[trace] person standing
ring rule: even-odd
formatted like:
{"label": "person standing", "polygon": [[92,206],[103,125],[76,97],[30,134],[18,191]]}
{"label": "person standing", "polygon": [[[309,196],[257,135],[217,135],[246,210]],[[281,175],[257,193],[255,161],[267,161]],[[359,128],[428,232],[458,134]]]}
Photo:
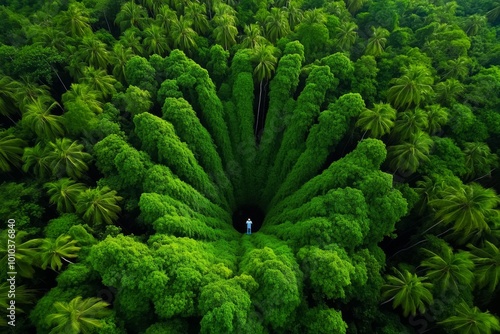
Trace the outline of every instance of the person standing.
{"label": "person standing", "polygon": [[251,234],[251,230],[252,222],[250,218],[248,218],[246,222],[247,228],[247,234]]}

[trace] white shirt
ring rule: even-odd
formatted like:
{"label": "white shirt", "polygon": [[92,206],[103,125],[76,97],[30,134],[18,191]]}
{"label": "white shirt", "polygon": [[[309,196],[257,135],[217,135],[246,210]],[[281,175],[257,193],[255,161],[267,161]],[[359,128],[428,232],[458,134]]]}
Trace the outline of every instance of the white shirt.
{"label": "white shirt", "polygon": [[247,220],[246,222],[247,226],[247,228],[251,228],[252,222],[251,220]]}

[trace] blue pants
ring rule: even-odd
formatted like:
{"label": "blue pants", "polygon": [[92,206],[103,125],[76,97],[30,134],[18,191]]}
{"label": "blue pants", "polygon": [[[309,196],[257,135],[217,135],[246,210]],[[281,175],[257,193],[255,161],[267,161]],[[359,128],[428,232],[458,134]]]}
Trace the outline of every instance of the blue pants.
{"label": "blue pants", "polygon": [[251,227],[247,227],[247,234],[251,234]]}

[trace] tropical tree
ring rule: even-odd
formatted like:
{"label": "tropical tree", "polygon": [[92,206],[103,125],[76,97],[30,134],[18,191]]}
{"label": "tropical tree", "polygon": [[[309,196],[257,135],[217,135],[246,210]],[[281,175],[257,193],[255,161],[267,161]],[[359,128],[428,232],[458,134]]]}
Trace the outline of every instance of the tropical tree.
{"label": "tropical tree", "polygon": [[15,107],[15,93],[19,88],[19,83],[8,76],[2,75],[0,78],[0,115],[4,116],[8,118],[14,123],[16,122],[9,116],[16,113],[19,114],[19,110]]}
{"label": "tropical tree", "polygon": [[456,79],[447,79],[446,81],[440,82],[435,86],[436,96],[436,101],[444,106],[448,106],[452,105],[461,94],[464,90],[464,86],[461,82]]}
{"label": "tropical tree", "polygon": [[84,37],[81,44],[79,45],[77,55],[78,53],[78,57],[91,66],[98,68],[106,69],[107,65],[111,63],[111,54],[107,49],[105,44],[95,37],[89,37]]}
{"label": "tropical tree", "polygon": [[62,101],[67,109],[71,103],[76,103],[81,102],[88,106],[89,109],[95,113],[98,114],[102,112],[103,103],[100,100],[101,96],[100,92],[92,89],[89,85],[85,84],[71,84],[70,90],[62,95]]}
{"label": "tropical tree", "polygon": [[213,19],[216,25],[213,31],[213,33],[217,43],[223,46],[226,51],[233,45],[237,43],[235,38],[238,34],[238,30],[236,26],[236,18],[229,14],[223,14],[221,15],[216,15]]}
{"label": "tropical tree", "polygon": [[139,30],[130,28],[131,29],[127,29],[120,37],[120,41],[119,39],[120,44],[122,44],[124,48],[128,49],[129,48],[131,49],[133,54],[140,55],[144,53],[143,47],[141,43],[142,38],[139,32]]}
{"label": "tropical tree", "polygon": [[280,8],[272,8],[270,13],[265,20],[265,24],[267,39],[273,43],[275,43],[279,38],[286,36],[290,32],[290,28],[287,16],[287,12]]}
{"label": "tropical tree", "polygon": [[90,160],[91,155],[83,151],[83,145],[77,143],[77,141],[72,141],[67,138],[58,138],[54,142],[50,142],[48,147],[49,149],[46,158],[52,170],[53,175],[61,176],[65,174],[72,178],[77,179],[83,176],[83,174],[88,168],[86,161]]}
{"label": "tropical tree", "polygon": [[72,240],[71,236],[65,234],[58,236],[56,240],[49,238],[45,238],[42,243],[40,247],[40,267],[45,270],[49,266],[52,270],[56,271],[61,269],[63,264],[61,260],[63,260],[68,263],[73,263],[67,259],[70,258],[76,258],[78,255],[78,251],[82,248],[76,246],[77,242],[76,240]]}
{"label": "tropical tree", "polygon": [[428,128],[428,116],[426,112],[418,108],[416,109],[398,113],[394,128],[392,133],[393,137],[397,137],[401,140],[405,140],[409,138],[413,135],[420,131],[424,130]]}
{"label": "tropical tree", "polygon": [[424,313],[427,305],[433,303],[433,297],[431,291],[433,284],[425,282],[428,278],[424,277],[419,277],[415,274],[410,273],[408,270],[403,270],[402,272],[395,268],[393,268],[395,275],[386,275],[386,282],[382,287],[382,299],[386,299],[385,303],[393,301],[393,308],[400,306],[402,307],[404,316],[407,317],[409,314],[416,315],[417,309],[420,313]]}
{"label": "tropical tree", "polygon": [[23,77],[14,93],[14,97],[16,101],[19,108],[22,112],[26,112],[26,106],[29,104],[34,102],[38,99],[46,100],[50,98],[49,86],[43,85],[39,85],[34,82],[30,79]]}
{"label": "tropical tree", "polygon": [[478,334],[489,334],[500,331],[500,324],[498,318],[488,312],[482,312],[479,308],[474,306],[473,308],[469,307],[466,302],[461,302],[455,309],[456,314],[438,323],[452,329],[454,333],[465,334],[477,333]]}
{"label": "tropical tree", "polygon": [[193,22],[189,19],[185,18],[181,15],[178,19],[174,20],[171,27],[171,36],[173,40],[174,47],[182,50],[188,54],[191,54],[193,49],[197,47],[195,39],[198,35],[191,27]]}
{"label": "tropical tree", "polygon": [[465,33],[469,36],[472,36],[477,35],[481,28],[482,28],[486,26],[487,19],[485,16],[477,14],[473,14],[473,15],[468,16],[465,22],[465,26],[464,29]]}
{"label": "tropical tree", "polygon": [[82,193],[87,189],[85,185],[81,183],[77,183],[69,178],[63,178],[56,181],[45,183],[44,187],[47,189],[47,193],[50,197],[49,202],[52,204],[56,204],[57,210],[61,213],[65,213],[74,212],[78,197]]}
{"label": "tropical tree", "polygon": [[486,143],[480,142],[472,142],[468,143],[464,143],[464,147],[463,151],[465,158],[465,163],[467,171],[466,178],[469,180],[479,176],[490,175],[494,167],[498,166],[498,156],[492,153],[489,147]]}
{"label": "tropical tree", "polygon": [[[22,122],[23,124],[37,134],[38,137],[45,139],[51,140],[57,137],[64,135],[64,128],[62,118],[61,116],[54,115],[50,112],[55,108],[59,106],[59,104],[51,99],[39,98],[38,99],[26,107],[27,112],[23,115]],[[48,102],[50,105],[46,106]]]}
{"label": "tropical tree", "polygon": [[115,195],[118,193],[114,190],[112,190],[105,186],[106,187],[99,187],[92,189],[88,189],[79,196],[76,207],[78,213],[83,214],[84,220],[93,225],[112,224],[114,220],[116,220],[121,209],[117,204],[122,198],[122,197]]}
{"label": "tropical tree", "polygon": [[115,24],[119,25],[122,32],[126,30],[131,27],[141,28],[143,24],[148,16],[145,8],[133,2],[127,2],[122,5],[120,12],[117,15],[115,19]]}
{"label": "tropical tree", "polygon": [[400,78],[396,78],[390,81],[394,84],[388,89],[388,98],[394,107],[398,108],[414,106],[418,106],[422,102],[428,98],[433,92],[432,83],[433,85],[433,78],[428,68],[422,65],[415,65],[413,64],[403,68],[403,74]]}
{"label": "tropical tree", "polygon": [[362,8],[367,1],[368,0],[345,0],[346,7],[349,12],[353,15]]}
{"label": "tropical tree", "polygon": [[376,28],[372,26],[371,28],[372,32],[372,36],[369,39],[366,48],[365,53],[369,55],[373,55],[375,57],[381,56],[384,50],[385,45],[387,41],[387,37],[389,36],[389,31],[381,26]]}
{"label": "tropical tree", "polygon": [[470,249],[471,256],[475,266],[474,272],[478,286],[481,288],[488,287],[489,291],[494,292],[500,280],[500,251],[498,247],[489,241],[485,241],[482,249],[470,244],[466,246]]}
{"label": "tropical tree", "polygon": [[290,30],[293,31],[297,25],[298,26],[304,18],[304,14],[300,7],[292,3],[291,3],[286,7],[284,9],[287,14]]}
{"label": "tropical tree", "polygon": [[22,161],[21,157],[23,153],[26,142],[12,135],[7,134],[4,132],[0,132],[0,171],[6,172],[11,170],[11,166],[18,167],[21,165]]}
{"label": "tropical tree", "polygon": [[443,290],[452,289],[458,292],[463,287],[472,287],[474,276],[474,264],[468,252],[462,252],[454,253],[451,247],[447,246],[442,249],[440,255],[427,249],[422,249],[427,256],[427,258],[420,265],[427,268],[426,277],[433,281],[435,285],[438,283]]}
{"label": "tropical tree", "polygon": [[356,31],[358,27],[354,22],[346,21],[342,21],[339,26],[335,28],[335,34],[336,42],[339,47],[342,51],[348,51],[355,42],[358,36],[358,34]]}
{"label": "tropical tree", "polygon": [[[32,239],[22,242],[28,234],[28,232],[21,230],[20,231],[16,231],[14,241],[16,246],[15,258],[16,271],[21,277],[32,278],[35,271],[33,267],[37,262],[38,258],[38,248],[42,241],[42,239]],[[4,268],[8,268],[7,264],[8,262],[8,244],[9,246],[8,240],[10,240],[8,233],[8,229],[4,229],[0,234],[0,265]]]}
{"label": "tropical tree", "polygon": [[434,105],[426,106],[427,120],[427,126],[426,130],[432,135],[438,133],[441,129],[448,121],[448,113],[446,108],[444,108],[437,104],[432,104]]}
{"label": "tropical tree", "polygon": [[190,2],[184,11],[185,15],[185,19],[192,22],[192,27],[195,32],[199,34],[203,34],[207,33],[210,28],[208,20],[206,14],[206,7],[204,3]]}
{"label": "tropical tree", "polygon": [[490,218],[498,215],[498,210],[494,210],[500,202],[500,198],[498,197],[493,189],[487,189],[475,183],[461,186],[450,186],[445,188],[441,193],[438,198],[429,202],[429,204],[435,211],[435,218],[439,224],[452,225],[455,231],[464,236],[465,240],[474,234],[483,231],[489,232],[490,228],[488,222]]}
{"label": "tropical tree", "polygon": [[167,33],[169,32],[171,23],[176,19],[177,19],[177,15],[175,11],[173,11],[168,5],[165,5],[161,6],[157,15],[156,14],[155,22]]}
{"label": "tropical tree", "polygon": [[23,154],[22,159],[24,163],[22,168],[24,172],[28,172],[31,168],[34,174],[39,178],[43,178],[51,174],[51,169],[49,161],[47,158],[47,150],[44,146],[43,148],[39,142],[33,148],[26,147]]}
{"label": "tropical tree", "polygon": [[445,72],[443,76],[444,79],[448,79],[451,78],[455,79],[462,80],[468,76],[469,72],[469,67],[471,64],[471,59],[465,56],[461,56],[456,59],[451,59],[443,63],[442,67]]}
{"label": "tropical tree", "polygon": [[113,76],[119,81],[123,83],[127,82],[126,81],[125,74],[125,66],[128,60],[133,57],[134,54],[131,47],[126,47],[120,43],[115,43],[113,47],[112,58],[113,69],[112,72]]}
{"label": "tropical tree", "polygon": [[423,161],[427,161],[429,160],[428,156],[430,152],[433,142],[427,133],[420,131],[411,136],[409,140],[397,145],[389,146],[387,152],[390,167],[397,172],[413,174],[418,168]]}
{"label": "tropical tree", "polygon": [[242,48],[247,48],[254,49],[259,45],[264,45],[269,43],[266,38],[262,36],[261,27],[257,24],[251,24],[249,25],[245,25],[244,28],[244,33],[243,38],[241,44],[240,44]]}
{"label": "tropical tree", "polygon": [[[15,289],[15,299],[16,313],[25,313],[18,305],[24,305],[33,304],[36,300],[35,294],[36,290],[32,289],[28,289],[25,285],[18,285]],[[10,302],[8,296],[11,288],[9,282],[4,282],[0,284],[0,306],[2,309],[6,309],[10,306],[9,304]],[[0,326],[7,326],[7,321],[2,318],[0,320]]]}
{"label": "tropical tree", "polygon": [[97,69],[91,66],[89,67],[85,67],[83,71],[84,76],[80,79],[80,83],[86,84],[92,90],[97,91],[101,93],[103,97],[106,97],[116,93],[115,85],[117,81],[113,76],[107,74],[107,72],[103,69]]}
{"label": "tropical tree", "polygon": [[270,45],[258,45],[254,50],[252,58],[255,63],[257,64],[254,70],[254,74],[257,80],[260,81],[258,109],[256,125],[256,129],[258,128],[258,124],[260,115],[260,111],[262,98],[262,86],[264,80],[269,80],[275,70],[277,59],[274,55],[275,51],[276,52],[274,47]]}
{"label": "tropical tree", "polygon": [[46,319],[47,323],[52,326],[55,326],[49,334],[61,333],[74,334],[84,333],[84,334],[93,332],[95,328],[99,328],[103,326],[101,319],[111,314],[111,310],[106,307],[110,305],[109,304],[96,297],[84,299],[80,295],[68,303],[64,302],[58,302],[54,303],[54,308],[56,309],[56,313],[49,314]]}
{"label": "tropical tree", "polygon": [[68,10],[61,12],[58,18],[63,30],[70,32],[73,37],[82,37],[90,34],[92,31],[90,24],[90,18],[89,11],[85,7],[83,3],[77,2],[73,2],[68,5]]}
{"label": "tropical tree", "polygon": [[165,55],[166,52],[170,50],[167,37],[164,33],[163,29],[159,25],[152,24],[145,29],[143,34],[144,34],[143,46],[146,51],[150,55],[154,54]]}
{"label": "tropical tree", "polygon": [[361,127],[365,132],[369,131],[371,136],[378,138],[382,137],[384,134],[389,133],[391,128],[393,127],[396,116],[396,110],[392,108],[389,104],[382,103],[374,104],[373,109],[365,109],[359,116],[359,118],[356,124],[357,127]]}

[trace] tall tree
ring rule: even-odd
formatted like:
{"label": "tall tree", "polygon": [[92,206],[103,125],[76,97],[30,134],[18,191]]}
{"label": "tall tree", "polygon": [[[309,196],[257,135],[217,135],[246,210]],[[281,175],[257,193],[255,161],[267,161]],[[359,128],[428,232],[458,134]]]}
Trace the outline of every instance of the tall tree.
{"label": "tall tree", "polygon": [[[31,239],[25,242],[24,240],[29,234],[25,231],[16,231],[14,240],[16,247],[15,257],[16,271],[21,277],[32,278],[35,271],[33,267],[38,261],[39,252],[38,254],[39,246],[43,239]],[[4,229],[0,234],[0,265],[7,269],[8,254],[8,240],[11,240],[8,234],[8,229]]]}
{"label": "tall tree", "polygon": [[476,177],[481,177],[485,175],[491,175],[491,171],[498,165],[498,156],[492,153],[489,147],[486,143],[478,142],[472,142],[468,143],[464,143],[464,147],[463,151],[465,158],[465,163],[467,170],[466,179],[471,180]]}
{"label": "tall tree", "polygon": [[359,34],[355,31],[359,28],[354,22],[347,21],[343,21],[339,26],[335,28],[335,34],[336,42],[339,48],[343,51],[349,51],[352,46],[355,42]]}
{"label": "tall tree", "polygon": [[472,256],[472,259],[476,267],[474,273],[479,287],[481,288],[488,287],[489,292],[494,292],[500,281],[500,251],[498,247],[489,241],[485,241],[484,246],[481,248],[469,244],[468,247]]}
{"label": "tall tree", "polygon": [[265,22],[266,33],[268,40],[274,43],[279,39],[287,35],[290,31],[290,27],[288,22],[287,13],[286,11],[280,8],[271,8],[270,14],[266,17]]}
{"label": "tall tree", "polygon": [[388,147],[387,153],[390,166],[395,172],[407,173],[411,174],[415,173],[421,163],[429,160],[430,150],[433,144],[432,139],[424,131],[420,131],[411,136],[409,140],[397,145]]}
{"label": "tall tree", "polygon": [[74,212],[78,197],[82,193],[87,189],[85,185],[81,183],[77,183],[69,178],[61,178],[56,181],[45,183],[44,187],[47,189],[47,193],[50,197],[49,202],[52,204],[56,204],[57,211],[61,213],[65,213]]}
{"label": "tall tree", "polygon": [[52,334],[59,333],[75,334],[82,333],[90,333],[94,330],[103,326],[101,319],[111,314],[111,310],[106,307],[110,305],[109,304],[96,297],[84,299],[80,295],[68,303],[64,302],[58,302],[54,303],[54,308],[56,309],[56,313],[49,314],[45,320],[52,326],[55,326],[50,333]]}
{"label": "tall tree", "polygon": [[206,7],[204,3],[190,2],[185,9],[185,19],[186,19],[192,22],[192,27],[196,33],[203,35],[209,31],[210,27],[206,14]]}
{"label": "tall tree", "polygon": [[18,167],[21,165],[22,161],[21,157],[24,151],[24,147],[26,146],[26,142],[12,135],[8,134],[4,132],[0,132],[0,171],[6,172],[11,170],[11,166]]}
{"label": "tall tree", "polygon": [[416,315],[418,309],[419,313],[424,313],[427,305],[433,303],[433,297],[431,292],[432,284],[425,282],[426,277],[419,277],[415,274],[410,273],[408,270],[403,270],[402,272],[395,268],[393,268],[395,275],[386,275],[386,283],[382,287],[382,299],[387,299],[384,303],[393,301],[393,308],[400,306],[402,307],[404,316],[407,317],[409,314]]}
{"label": "tall tree", "polygon": [[454,308],[457,315],[451,316],[438,323],[452,329],[454,333],[463,334],[477,333],[478,334],[489,334],[500,331],[500,324],[498,318],[488,312],[483,312],[477,307],[469,307],[466,302],[462,302]]}
{"label": "tall tree", "polygon": [[396,117],[396,110],[392,108],[389,104],[382,103],[374,104],[373,109],[365,109],[359,116],[356,126],[360,127],[364,130],[370,132],[370,136],[377,138],[381,137],[385,134],[390,132],[390,130],[394,125],[394,121]]}
{"label": "tall tree", "polygon": [[125,66],[127,62],[134,54],[131,47],[126,47],[120,43],[115,43],[113,47],[113,51],[111,56],[113,67],[112,73],[115,78],[122,83],[126,83],[125,72]]}
{"label": "tall tree", "polygon": [[141,28],[147,17],[147,13],[146,9],[141,6],[133,2],[127,2],[122,5],[120,12],[117,15],[115,19],[115,24],[119,25],[122,32],[126,30],[131,27]]}
{"label": "tall tree", "polygon": [[105,186],[106,187],[99,187],[92,189],[88,189],[79,196],[77,204],[76,203],[77,212],[83,215],[83,219],[94,226],[98,226],[104,224],[111,224],[117,219],[121,209],[117,203],[122,200],[122,197],[118,196],[116,191],[112,190]]}
{"label": "tall tree", "polygon": [[[31,130],[36,133],[36,135],[42,139],[52,140],[63,135],[64,135],[64,128],[62,118],[61,116],[54,115],[50,112],[59,105],[57,102],[50,99],[39,98],[25,107],[27,110],[22,119],[22,123]],[[46,106],[48,102],[50,105]]]}
{"label": "tall tree", "polygon": [[236,18],[229,14],[222,14],[220,15],[216,15],[213,20],[216,26],[213,31],[215,38],[217,43],[223,46],[225,50],[228,50],[232,45],[236,44],[236,37],[238,33],[238,30],[236,26]]}
{"label": "tall tree", "polygon": [[117,81],[113,76],[107,74],[106,70],[102,69],[97,69],[91,66],[89,67],[85,67],[83,71],[84,76],[80,79],[80,83],[86,84],[92,90],[100,92],[103,97],[107,97],[117,92],[116,91],[115,85]]}
{"label": "tall tree", "polygon": [[260,116],[262,96],[262,86],[264,80],[269,80],[275,70],[277,59],[274,55],[276,51],[274,47],[269,45],[259,45],[254,49],[253,56],[253,61],[257,64],[254,70],[254,74],[256,78],[260,83],[259,88],[259,95],[258,108],[256,120],[256,128],[255,133],[257,130]]}
{"label": "tall tree", "polygon": [[178,19],[174,20],[171,26],[171,36],[173,40],[174,47],[182,50],[188,54],[192,54],[193,49],[197,48],[196,41],[197,34],[192,28],[193,23],[190,19],[186,18],[181,15]]}
{"label": "tall tree", "polygon": [[78,143],[77,141],[72,141],[67,138],[58,138],[54,142],[50,142],[48,146],[49,150],[46,157],[47,160],[50,165],[53,174],[59,177],[63,175],[67,175],[72,178],[77,179],[83,176],[83,173],[88,170],[87,161],[91,159],[91,155],[83,151],[83,145]]}
{"label": "tall tree", "polygon": [[144,30],[143,35],[145,36],[143,42],[144,49],[146,50],[148,55],[157,54],[161,56],[166,55],[166,52],[170,50],[167,37],[163,29],[159,26],[155,24],[152,24],[145,29]]}
{"label": "tall tree", "polygon": [[53,270],[60,270],[63,264],[61,260],[63,260],[68,263],[73,263],[67,259],[70,258],[75,258],[78,256],[78,252],[81,248],[77,246],[76,247],[77,241],[72,239],[70,235],[62,235],[58,236],[56,240],[49,238],[45,238],[42,243],[40,247],[40,267],[45,270],[49,266]]}
{"label": "tall tree", "polygon": [[450,186],[445,188],[437,199],[430,201],[429,205],[435,209],[435,217],[439,223],[443,223],[447,225],[452,225],[453,229],[466,240],[479,231],[489,231],[490,227],[488,223],[490,218],[498,215],[498,210],[494,209],[500,204],[500,199],[493,189],[487,189],[475,183],[461,186]]}
{"label": "tall tree", "polygon": [[252,24],[248,25],[244,25],[244,33],[243,38],[241,43],[241,47],[246,48],[254,49],[259,45],[264,45],[269,43],[266,38],[262,36],[261,27],[257,24]]}
{"label": "tall tree", "polygon": [[419,106],[421,102],[422,102],[429,98],[433,92],[432,83],[433,85],[433,78],[428,68],[422,65],[415,65],[411,65],[403,68],[403,74],[400,78],[396,78],[390,81],[394,84],[388,89],[388,100],[397,108],[407,108],[411,106]]}
{"label": "tall tree", "polygon": [[111,62],[111,54],[107,49],[107,45],[95,37],[89,37],[84,37],[82,42],[79,46],[77,51],[78,57],[91,66],[98,68],[106,69]]}
{"label": "tall tree", "polygon": [[381,26],[376,28],[372,26],[371,28],[372,32],[372,36],[368,40],[366,48],[365,53],[369,55],[373,55],[374,57],[378,57],[382,55],[384,51],[385,45],[387,41],[387,37],[389,36],[389,31]]}
{"label": "tall tree", "polygon": [[82,37],[90,34],[92,31],[90,24],[91,21],[88,9],[86,9],[83,3],[77,2],[73,2],[68,5],[68,10],[63,12],[59,15],[59,19],[61,24],[64,31],[69,31],[73,37]]}
{"label": "tall tree", "polygon": [[447,246],[442,249],[441,254],[425,249],[423,250],[428,257],[420,264],[427,269],[426,273],[426,277],[440,286],[443,290],[452,289],[457,292],[467,286],[471,291],[474,277],[474,264],[470,257],[468,252],[462,252],[454,253],[451,247]]}

